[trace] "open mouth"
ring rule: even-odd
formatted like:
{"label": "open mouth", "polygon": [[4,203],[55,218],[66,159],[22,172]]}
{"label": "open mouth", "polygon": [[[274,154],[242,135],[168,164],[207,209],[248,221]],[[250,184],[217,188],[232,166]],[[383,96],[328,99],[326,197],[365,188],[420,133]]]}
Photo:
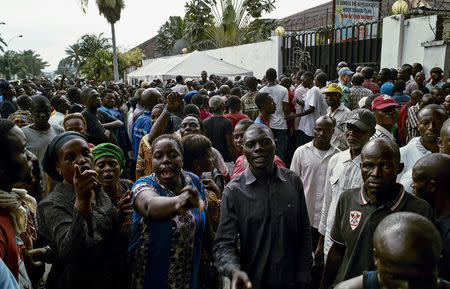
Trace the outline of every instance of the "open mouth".
{"label": "open mouth", "polygon": [[110,181],[114,179],[114,176],[109,174],[107,175],[106,175],[102,178],[104,178],[104,180]]}
{"label": "open mouth", "polygon": [[160,174],[163,179],[164,178],[169,178],[173,177],[174,173],[172,169],[170,168],[165,168],[160,171]]}
{"label": "open mouth", "polygon": [[82,173],[87,170],[90,170],[90,167],[86,165],[81,167],[80,168],[80,172]]}

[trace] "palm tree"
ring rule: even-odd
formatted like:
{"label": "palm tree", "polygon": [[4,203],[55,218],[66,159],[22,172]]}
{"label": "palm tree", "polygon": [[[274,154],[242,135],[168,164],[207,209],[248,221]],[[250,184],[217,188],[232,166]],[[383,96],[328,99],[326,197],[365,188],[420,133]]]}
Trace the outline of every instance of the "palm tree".
{"label": "palm tree", "polygon": [[216,0],[203,0],[211,6],[212,13],[214,17],[214,24],[208,27],[207,32],[208,38],[215,42],[217,47],[222,47],[242,44],[246,42],[246,35],[251,24],[254,19],[258,20],[262,16],[262,12],[270,12],[275,8],[273,4],[275,0],[220,0],[218,4],[217,4]]}
{"label": "palm tree", "polygon": [[183,19],[179,16],[170,16],[168,20],[162,25],[158,31],[157,40],[157,44],[156,51],[160,54],[164,56],[172,54],[173,48],[177,40],[183,39],[184,23]]}
{"label": "palm tree", "polygon": [[69,65],[75,68],[75,76],[78,77],[79,75],[79,69],[82,63],[81,48],[80,44],[78,43],[74,43],[76,44],[69,45],[65,50],[66,56],[67,54],[65,65]]}
{"label": "palm tree", "polygon": [[[119,81],[118,67],[116,46],[115,29],[114,25],[120,18],[121,11],[124,7],[124,0],[95,0],[98,7],[100,14],[104,16],[111,25],[112,39],[113,56],[114,70],[114,81],[117,82]],[[88,4],[89,0],[79,0],[82,6],[83,13],[86,12],[86,8]]]}
{"label": "palm tree", "polygon": [[104,33],[101,33],[97,35],[93,34],[86,34],[81,37],[78,41],[77,43],[79,44],[80,48],[80,54],[83,58],[92,57],[95,53],[97,50],[102,49],[106,50],[110,48],[111,47],[110,40],[104,36]]}
{"label": "palm tree", "polygon": [[119,81],[118,65],[117,58],[116,44],[115,33],[115,29],[114,25],[120,18],[121,11],[124,7],[124,0],[96,0],[96,1],[100,14],[103,14],[104,16],[111,25],[112,38],[113,48],[113,52],[114,74],[114,81],[117,82]]}

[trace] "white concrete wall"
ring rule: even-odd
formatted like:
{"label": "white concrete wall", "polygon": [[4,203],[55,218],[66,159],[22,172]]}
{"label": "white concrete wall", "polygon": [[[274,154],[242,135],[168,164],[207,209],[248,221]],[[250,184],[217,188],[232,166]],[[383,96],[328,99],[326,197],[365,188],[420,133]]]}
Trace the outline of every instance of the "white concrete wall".
{"label": "white concrete wall", "polygon": [[[278,36],[272,36],[270,40],[261,42],[237,46],[228,47],[210,50],[201,51],[229,63],[252,71],[254,76],[261,79],[264,75],[266,70],[271,67],[277,70],[278,74],[280,74],[282,70],[282,57],[281,53],[282,37]],[[209,72],[206,67],[205,69],[210,75],[213,71]]]}
{"label": "white concrete wall", "polygon": [[422,45],[424,48],[424,60],[423,64],[427,69],[426,73],[429,73],[429,70],[434,67],[439,67],[443,69],[445,78],[443,79],[450,77],[448,73],[450,68],[450,42],[443,40],[438,41],[434,41],[423,43]]}
{"label": "white concrete wall", "polygon": [[[383,34],[381,58],[381,67],[394,68],[399,68],[398,63],[402,64],[407,63],[411,64],[416,62],[424,64],[425,73],[427,73],[432,67],[425,66],[424,60],[425,54],[425,50],[421,43],[435,40],[435,35],[437,19],[436,15],[408,19],[404,20],[403,29],[403,41],[399,40],[400,32],[400,16],[394,16],[383,18]],[[400,61],[399,62],[398,53],[400,48],[402,52]],[[443,63],[441,63],[440,67],[443,67]]]}

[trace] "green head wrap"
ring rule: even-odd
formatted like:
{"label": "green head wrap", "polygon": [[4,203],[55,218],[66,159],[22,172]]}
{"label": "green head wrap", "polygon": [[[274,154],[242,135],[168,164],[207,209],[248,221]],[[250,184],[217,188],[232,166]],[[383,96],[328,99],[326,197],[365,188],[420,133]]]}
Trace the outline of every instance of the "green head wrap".
{"label": "green head wrap", "polygon": [[116,145],[115,145],[111,143],[101,143],[93,148],[91,152],[92,152],[94,159],[94,163],[99,159],[105,156],[110,156],[115,158],[118,162],[122,170],[125,164],[125,158],[122,149]]}

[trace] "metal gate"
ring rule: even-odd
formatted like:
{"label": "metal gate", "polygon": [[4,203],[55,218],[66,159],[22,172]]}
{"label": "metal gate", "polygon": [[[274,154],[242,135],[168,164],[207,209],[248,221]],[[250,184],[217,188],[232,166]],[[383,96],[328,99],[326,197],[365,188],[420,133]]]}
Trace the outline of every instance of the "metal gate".
{"label": "metal gate", "polygon": [[362,23],[352,26],[336,28],[334,29],[330,27],[320,28],[314,31],[288,32],[283,36],[282,53],[283,73],[294,73],[300,70],[308,70],[313,72],[319,68],[328,75],[329,79],[333,79],[337,78],[336,66],[340,61],[345,61],[350,65],[352,69],[359,65],[369,65],[379,70],[381,54],[381,28],[381,21],[376,22]]}

